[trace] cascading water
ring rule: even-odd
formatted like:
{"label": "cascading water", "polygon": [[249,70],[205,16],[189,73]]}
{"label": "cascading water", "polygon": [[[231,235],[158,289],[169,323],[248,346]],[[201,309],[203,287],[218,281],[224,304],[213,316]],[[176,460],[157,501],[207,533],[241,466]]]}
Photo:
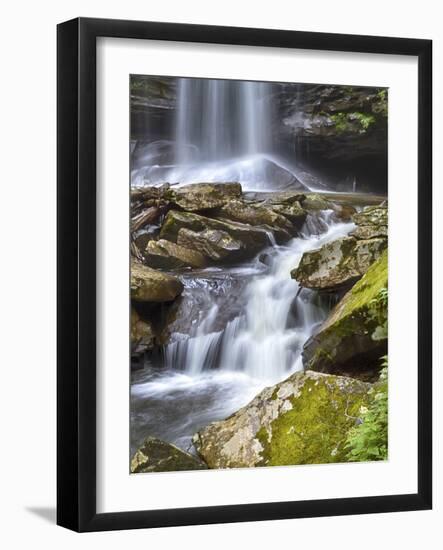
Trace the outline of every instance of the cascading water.
{"label": "cascading water", "polygon": [[[279,382],[302,367],[301,354],[304,343],[326,317],[332,306],[315,292],[300,288],[297,282],[290,277],[290,271],[297,266],[303,253],[347,234],[355,227],[352,223],[333,223],[331,216],[332,212],[327,213],[317,219],[308,218],[304,228],[305,234],[292,240],[284,246],[271,246],[266,252],[266,266],[257,259],[254,263],[223,272],[222,277],[241,277],[245,282],[234,299],[229,302],[230,288],[224,293],[211,293],[210,286],[201,294],[206,296],[206,302],[199,303],[199,314],[187,336],[181,335],[164,349],[164,369],[145,370],[135,374],[132,386],[133,436],[133,450],[139,444],[143,434],[148,432],[185,448],[189,447],[192,434],[211,421],[224,418],[248,402],[265,386]],[[201,277],[211,275],[211,270],[204,270]],[[232,315],[225,315],[232,308]]]}
{"label": "cascading water", "polygon": [[[300,185],[293,169],[276,155],[276,147],[273,141],[273,121],[275,117],[273,111],[273,84],[261,82],[206,79],[178,78],[177,83],[177,95],[175,109],[175,140],[170,142],[162,141],[151,143],[148,149],[140,146],[143,153],[137,155],[131,175],[132,186],[159,185],[166,182],[177,186],[200,182],[236,181],[241,183],[244,191],[274,191]],[[169,154],[162,153],[169,148]]]}
{"label": "cascading water", "polygon": [[222,303],[212,304],[207,312],[201,312],[194,333],[188,339],[182,339],[165,347],[166,368],[184,369],[194,375],[209,369],[218,368],[227,371],[242,371],[253,378],[269,383],[275,383],[284,378],[289,372],[302,369],[301,354],[303,345],[317,325],[325,319],[328,311],[328,304],[324,304],[317,293],[302,288],[289,274],[298,264],[303,253],[346,234],[352,229],[353,223],[327,225],[333,211],[328,211],[320,221],[328,228],[324,234],[294,239],[286,246],[275,246],[270,250],[268,270],[263,274],[255,275],[243,292],[241,299],[245,306],[241,314],[228,322],[224,330],[214,330]]}

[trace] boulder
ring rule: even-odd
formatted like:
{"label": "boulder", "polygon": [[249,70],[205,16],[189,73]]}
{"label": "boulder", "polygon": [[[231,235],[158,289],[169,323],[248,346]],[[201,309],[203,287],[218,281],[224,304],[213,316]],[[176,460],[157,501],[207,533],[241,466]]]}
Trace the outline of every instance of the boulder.
{"label": "boulder", "polygon": [[301,203],[304,209],[309,211],[314,210],[314,211],[319,210],[325,210],[333,208],[331,202],[327,200],[319,194],[312,193],[306,195],[305,199]]}
{"label": "boulder", "polygon": [[131,311],[131,355],[136,356],[153,349],[155,336],[152,324],[148,321],[141,318],[136,310],[132,306]]}
{"label": "boulder", "polygon": [[201,232],[209,229],[223,231],[242,244],[241,256],[245,257],[253,255],[259,250],[269,245],[269,233],[272,233],[270,228],[262,228],[223,219],[214,219],[206,217],[193,213],[171,210],[166,217],[160,232],[160,237],[173,242],[177,242],[179,231],[184,228],[188,229],[195,232]]}
{"label": "boulder", "polygon": [[223,218],[255,226],[260,226],[267,225],[273,228],[284,229],[288,231],[292,231],[293,225],[286,217],[279,213],[273,208],[268,207],[263,204],[247,203],[241,200],[230,200],[218,211],[218,215]]}
{"label": "boulder", "polygon": [[386,238],[388,235],[388,216],[387,207],[383,206],[368,206],[359,213],[354,214],[353,220],[357,227],[352,235],[359,239],[370,239],[379,237]]}
{"label": "boulder", "polygon": [[297,229],[301,228],[306,219],[307,213],[301,206],[298,201],[294,201],[289,204],[276,204],[272,206],[272,210],[290,220]]}
{"label": "boulder", "polygon": [[234,198],[242,197],[242,186],[238,183],[195,183],[178,188],[170,189],[165,192],[165,198],[177,207],[189,212],[197,212],[215,209],[221,207],[228,201]]}
{"label": "boulder", "polygon": [[186,267],[197,268],[203,268],[206,264],[206,258],[199,252],[178,244],[162,239],[158,240],[153,240],[149,241],[144,251],[145,261],[150,267],[164,269],[173,269]]}
{"label": "boulder", "polygon": [[225,420],[212,423],[194,435],[193,441],[199,455],[203,458],[210,468],[230,468],[342,462],[347,460],[345,446],[347,432],[358,420],[360,408],[367,405],[371,397],[370,384],[351,378],[327,375],[309,371],[294,374],[284,381],[274,386],[266,388],[247,405]]}
{"label": "boulder", "polygon": [[317,333],[312,336],[306,343],[303,350],[303,361],[305,368],[321,372],[345,374],[350,374],[364,378],[371,378],[378,370],[380,357],[386,354],[387,348],[387,318],[388,254],[386,250],[378,260],[370,267],[366,273],[339,302],[332,311]]}
{"label": "boulder", "polygon": [[135,261],[131,261],[131,299],[140,302],[169,302],[175,299],[183,290],[183,283],[177,278],[167,274],[156,271]]}
{"label": "boulder", "polygon": [[156,438],[148,437],[141,446],[135,453],[131,461],[131,473],[167,472],[176,471],[183,471],[207,469],[207,466],[201,461],[173,445]]}
{"label": "boulder", "polygon": [[333,291],[348,287],[357,281],[368,269],[373,262],[380,257],[387,246],[387,240],[379,238],[359,241],[350,235],[323,245],[320,249],[304,253],[297,268],[291,271],[291,277],[297,280],[301,286],[315,290]]}
{"label": "boulder", "polygon": [[200,232],[196,232],[186,228],[181,228],[178,233],[177,239],[177,243],[188,248],[192,248],[204,256],[214,261],[234,260],[242,255],[243,247],[242,242],[234,238],[226,231],[214,229],[206,229]]}

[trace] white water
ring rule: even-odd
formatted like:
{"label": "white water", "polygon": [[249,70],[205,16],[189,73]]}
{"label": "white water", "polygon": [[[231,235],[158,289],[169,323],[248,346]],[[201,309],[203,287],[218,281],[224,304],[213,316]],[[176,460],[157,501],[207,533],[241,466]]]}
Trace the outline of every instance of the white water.
{"label": "white water", "polygon": [[332,305],[320,300],[317,293],[300,289],[298,283],[290,277],[290,271],[296,267],[305,251],[315,249],[352,231],[354,224],[332,223],[330,213],[325,213],[321,219],[308,219],[305,225],[305,236],[292,240],[284,246],[271,246],[268,250],[268,268],[259,268],[254,264],[232,269],[229,273],[251,279],[233,299],[242,305],[237,310],[242,312],[220,327],[224,307],[229,307],[223,295],[214,297],[208,287],[207,307],[202,306],[199,315],[194,321],[189,336],[179,334],[175,342],[166,346],[164,356],[165,368],[152,368],[134,372],[131,387],[131,443],[133,451],[148,433],[190,450],[191,436],[202,427],[215,420],[225,418],[246,404],[266,386],[277,383],[302,368],[301,356],[303,345],[317,327],[326,317]]}
{"label": "white water", "polygon": [[354,226],[350,223],[329,224],[332,211],[325,213],[322,221],[327,229],[324,234],[292,239],[286,246],[273,246],[268,272],[256,275],[246,287],[242,298],[246,305],[242,314],[229,322],[224,330],[214,330],[221,305],[216,303],[197,321],[195,330],[191,338],[180,340],[167,346],[165,352],[167,368],[181,369],[192,375],[197,375],[210,369],[218,368],[224,371],[241,371],[254,379],[269,383],[275,383],[283,379],[291,372],[302,369],[301,354],[303,345],[316,327],[327,315],[327,306],[320,304],[317,293],[300,289],[299,283],[290,277],[290,271],[296,267],[305,251],[320,247],[326,243],[350,232]]}

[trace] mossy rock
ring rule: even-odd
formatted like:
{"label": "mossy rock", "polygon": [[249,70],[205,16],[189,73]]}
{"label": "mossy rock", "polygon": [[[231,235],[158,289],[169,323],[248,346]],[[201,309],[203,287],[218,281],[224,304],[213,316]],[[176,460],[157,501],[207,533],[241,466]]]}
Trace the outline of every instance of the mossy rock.
{"label": "mossy rock", "polygon": [[287,465],[343,462],[347,460],[345,446],[347,431],[357,423],[361,406],[367,406],[371,398],[370,384],[355,379],[306,371],[294,374],[283,382],[265,389],[247,405],[225,420],[212,423],[194,436],[193,441],[199,454],[211,468],[224,468],[262,466],[278,466]]}
{"label": "mossy rock", "polygon": [[178,233],[177,243],[188,248],[192,248],[211,260],[220,262],[229,261],[234,261],[240,257],[244,248],[243,244],[238,240],[234,238],[226,231],[214,229],[206,229],[200,232],[196,232],[186,228],[181,228]]}
{"label": "mossy rock", "polygon": [[207,262],[205,257],[200,252],[163,239],[157,240],[153,240],[149,241],[144,251],[144,257],[146,262],[150,267],[164,269],[174,269],[187,267],[196,268],[202,268],[206,266]]}
{"label": "mossy rock", "polygon": [[242,188],[239,183],[231,182],[225,183],[197,183],[184,186],[179,188],[169,189],[164,193],[164,198],[169,201],[174,205],[188,212],[198,212],[220,208],[228,201],[234,198],[241,197],[242,193]]}
{"label": "mossy rock", "polygon": [[270,228],[266,227],[256,227],[249,225],[223,219],[215,219],[188,212],[181,212],[174,210],[170,210],[167,215],[161,229],[160,238],[168,240],[172,242],[177,242],[179,231],[183,228],[196,232],[202,232],[208,229],[222,231],[241,243],[242,247],[242,255],[246,257],[254,254],[259,250],[269,245],[269,238],[267,232],[272,232]]}
{"label": "mossy rock", "polygon": [[307,194],[305,198],[301,203],[304,209],[317,211],[318,210],[326,210],[332,208],[332,204],[330,201],[325,199],[322,195],[314,193],[310,193],[312,194]]}
{"label": "mossy rock", "polygon": [[351,286],[365,273],[373,262],[379,258],[387,246],[387,239],[379,238],[360,241],[351,236],[346,236],[326,244],[317,250],[309,251],[304,253],[297,268],[291,271],[291,277],[297,280],[301,286],[314,290],[327,291],[334,291]]}
{"label": "mossy rock", "polygon": [[218,215],[223,218],[255,226],[267,225],[273,228],[284,229],[288,231],[292,231],[293,227],[292,223],[283,215],[278,212],[274,209],[263,204],[248,203],[241,200],[230,200],[218,211]]}
{"label": "mossy rock", "polygon": [[141,446],[135,453],[131,461],[131,473],[167,472],[176,471],[186,471],[207,469],[207,466],[201,461],[173,445],[156,438],[148,437]]}
{"label": "mossy rock", "polygon": [[378,237],[382,237],[386,238],[388,234],[388,211],[386,206],[368,206],[358,213],[354,214],[353,219],[354,223],[358,226],[352,234],[354,236],[358,239],[366,239],[366,240]]}
{"label": "mossy rock", "polygon": [[345,295],[335,307],[328,318],[315,335],[310,338],[304,346],[303,357],[305,368],[321,372],[347,374],[364,378],[371,377],[376,373],[380,365],[379,358],[387,353],[387,319],[388,315],[387,302],[381,299],[388,286],[388,253],[386,249],[381,257],[371,266],[363,277]]}
{"label": "mossy rock", "polygon": [[303,224],[306,219],[307,213],[301,206],[301,205],[298,201],[294,201],[289,204],[276,204],[272,206],[272,210],[282,215],[291,221],[294,227],[298,229],[302,227]]}
{"label": "mossy rock", "polygon": [[135,261],[131,261],[131,299],[140,302],[168,302],[173,301],[176,297],[182,293],[184,287],[182,282],[177,278],[168,274],[160,272],[143,265]]}

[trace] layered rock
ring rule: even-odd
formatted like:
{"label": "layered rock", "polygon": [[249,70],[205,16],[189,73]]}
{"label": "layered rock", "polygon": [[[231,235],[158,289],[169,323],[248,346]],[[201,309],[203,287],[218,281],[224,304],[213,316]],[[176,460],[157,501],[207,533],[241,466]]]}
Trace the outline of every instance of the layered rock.
{"label": "layered rock", "polygon": [[229,468],[341,462],[347,460],[345,446],[347,431],[358,422],[360,407],[366,406],[371,398],[369,391],[371,385],[355,379],[306,371],[294,374],[283,382],[265,389],[247,405],[225,420],[213,423],[198,432],[192,440],[199,454],[211,468]]}
{"label": "layered rock", "polygon": [[149,241],[144,251],[144,256],[146,264],[153,268],[166,269],[174,269],[186,267],[197,268],[203,268],[207,263],[204,255],[193,249],[162,239],[156,241],[154,240]]}
{"label": "layered rock", "polygon": [[154,270],[135,261],[131,261],[131,299],[140,302],[169,302],[175,299],[183,290],[183,285],[179,279],[173,276]]}
{"label": "layered rock", "polygon": [[[269,244],[269,238],[267,232],[271,232],[271,228],[256,227],[236,222],[223,219],[214,219],[188,212],[179,212],[172,209],[165,218],[159,237],[176,243],[181,229],[187,229],[197,233],[203,233],[202,240],[207,240],[207,236],[204,232],[208,230],[214,230],[224,232],[220,235],[226,234],[242,245],[239,251],[236,246],[232,254],[228,257],[235,257],[235,259],[244,258],[252,255],[262,248]],[[223,239],[221,239],[219,244],[223,245]],[[201,247],[199,251],[204,250]]]}
{"label": "layered rock", "polygon": [[387,238],[388,234],[388,213],[386,207],[378,206],[368,206],[361,212],[354,215],[353,219],[357,226],[352,235],[359,239]]}
{"label": "layered rock", "polygon": [[388,317],[387,298],[388,274],[388,254],[386,250],[379,259],[370,267],[366,273],[340,301],[320,328],[318,332],[307,341],[303,350],[303,361],[305,368],[321,372],[347,374],[362,377],[372,377],[379,368],[379,358],[387,353],[387,321]]}
{"label": "layered rock", "polygon": [[186,471],[207,469],[207,466],[201,461],[173,445],[152,437],[148,437],[141,446],[135,453],[131,461],[131,473],[167,472],[168,471]]}
{"label": "layered rock", "polygon": [[285,216],[277,212],[275,209],[262,204],[247,203],[241,200],[231,200],[224,205],[219,211],[219,216],[231,220],[255,226],[261,226],[266,225],[272,227],[280,228],[288,231],[292,231],[293,226]]}
{"label": "layered rock", "polygon": [[200,253],[204,256],[214,261],[223,261],[230,258],[233,259],[242,252],[243,247],[242,242],[234,238],[226,231],[215,229],[208,229],[198,232],[185,228],[181,228],[178,233],[177,238],[177,243],[188,248],[192,248]]}
{"label": "layered rock", "polygon": [[238,183],[230,182],[222,183],[197,183],[184,186],[179,188],[169,189],[164,193],[164,198],[170,201],[174,207],[178,207],[189,212],[198,212],[210,210],[223,207],[228,201],[242,196],[242,186]]}

